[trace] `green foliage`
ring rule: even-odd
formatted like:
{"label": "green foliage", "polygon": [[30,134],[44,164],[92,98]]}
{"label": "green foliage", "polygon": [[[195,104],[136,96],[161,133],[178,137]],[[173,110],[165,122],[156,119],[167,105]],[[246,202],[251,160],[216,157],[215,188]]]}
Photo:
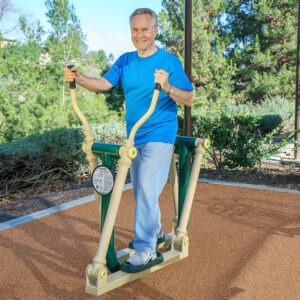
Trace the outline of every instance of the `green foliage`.
{"label": "green foliage", "polygon": [[[296,41],[297,33],[297,6],[293,0],[230,1],[222,0],[216,1],[196,0],[191,2],[193,6],[192,63],[192,79],[197,93],[195,98],[194,105],[196,109],[209,110],[217,110],[229,103],[260,102],[267,96],[274,96],[279,95],[285,97],[290,101],[294,100],[295,82]],[[184,54],[184,1],[163,0],[162,4],[163,8],[159,14],[160,24],[160,34],[158,38],[163,46],[183,60]]]}
{"label": "green foliage", "polygon": [[[27,167],[29,169],[33,169],[33,164],[40,161],[40,167],[36,171],[53,169],[58,168],[65,170],[66,173],[77,175],[81,172],[83,166],[87,167],[87,163],[85,155],[82,149],[82,144],[85,138],[84,128],[81,126],[74,127],[68,128],[59,128],[41,133],[37,133],[13,142],[0,144],[0,157],[6,157],[6,160],[2,162],[2,166],[4,167],[9,164],[10,168],[14,168],[14,164],[18,162],[17,158],[22,156],[28,158],[29,163]],[[91,128],[96,141],[112,143],[123,143],[125,139],[125,126],[121,123],[111,122],[92,126]],[[18,177],[18,174],[12,174],[12,176]]]}
{"label": "green foliage", "polygon": [[[83,89],[79,88],[77,90],[77,101],[81,111],[86,117],[90,125],[91,124],[101,124],[105,122],[110,123],[114,120],[117,124],[121,119],[116,111],[110,109],[107,105],[107,98],[106,94],[100,94],[92,93]],[[67,108],[68,112],[67,117],[68,115],[68,125],[70,126],[74,125],[79,126],[82,124],[80,120],[75,112],[71,106],[69,93],[67,91],[67,98],[68,104]]]}
{"label": "green foliage", "polygon": [[126,125],[122,122],[110,121],[106,123],[102,123],[95,125],[92,126],[92,131],[95,138],[95,141],[107,142],[108,143],[120,144],[124,142],[126,137],[125,126]]}
{"label": "green foliage", "polygon": [[[56,153],[57,156],[62,158],[69,155],[69,150],[74,148],[74,142],[78,143],[78,141],[83,140],[84,136],[84,131],[80,128],[60,128],[42,133],[35,133],[26,137],[18,139],[17,141],[6,143],[0,144],[1,154],[10,154],[11,156],[18,155],[21,153],[25,153],[31,156],[39,156],[44,154],[48,155],[54,153]],[[77,150],[81,148],[78,145]]]}
{"label": "green foliage", "polygon": [[65,114],[67,105],[60,100],[60,92],[57,83],[62,82],[61,73],[59,74],[54,65],[47,65],[45,66],[39,65],[37,61],[39,57],[40,47],[34,46],[27,48],[17,44],[4,49],[2,53],[2,60],[1,67],[2,87],[0,91],[0,106],[3,120],[0,135],[0,141],[11,141],[38,131],[43,131],[50,128],[65,126],[68,124]]}
{"label": "green foliage", "polygon": [[20,28],[25,38],[25,44],[28,45],[42,45],[42,43],[45,32],[40,22],[38,20],[36,24],[33,25],[28,23],[30,22],[24,17],[24,16],[20,16],[19,20]]}
{"label": "green foliage", "polygon": [[226,105],[224,109],[229,112],[236,114],[241,111],[255,116],[259,117],[258,120],[256,129],[258,129],[264,134],[269,132],[273,130],[283,124],[291,120],[292,117],[294,117],[294,102],[290,101],[285,97],[281,96],[266,96],[264,100],[259,103],[249,103],[237,105]]}
{"label": "green foliage", "polygon": [[[192,81],[195,87],[196,92],[196,96],[194,100],[194,109],[215,110],[219,109],[226,103],[230,102],[234,103],[237,97],[233,94],[234,88],[235,64],[223,54],[226,49],[226,45],[219,31],[221,27],[221,16],[223,9],[223,5],[222,1],[216,1],[212,2],[198,0],[193,2],[193,28],[192,41],[193,45],[192,50]],[[165,1],[162,2],[163,10],[159,13],[160,25],[160,34],[158,38],[161,44],[173,53],[183,60],[184,54],[184,1]]]}
{"label": "green foliage", "polygon": [[251,113],[252,114],[260,116],[258,127],[263,133],[267,133],[271,131],[290,120],[294,115],[294,103],[287,100],[287,98],[280,96],[275,96],[273,97],[267,96],[264,100],[257,105],[252,106]]}
{"label": "green foliage", "polygon": [[117,86],[116,88],[111,90],[107,92],[106,103],[107,107],[108,105],[109,110],[115,111],[117,112],[119,116],[124,116],[125,112],[125,105],[124,94],[122,88],[119,87],[121,86]]}
{"label": "green foliage", "polygon": [[91,51],[84,56],[86,57],[88,66],[85,67],[89,68],[94,65],[95,66],[97,67],[97,74],[91,74],[94,76],[102,74],[107,70],[108,66],[110,66],[112,62],[110,57],[107,57],[104,51],[102,50],[100,50],[96,51]]}
{"label": "green foliage", "polygon": [[[20,189],[41,185],[48,181],[53,181],[59,179],[82,176],[88,176],[89,172],[88,164],[85,153],[82,150],[82,144],[85,138],[84,128],[80,127],[74,127],[70,128],[60,128],[39,134],[34,134],[14,142],[0,144],[0,198]],[[124,124],[119,123],[107,123],[91,127],[96,141],[112,143],[123,143],[125,136]]]}
{"label": "green foliage", "polygon": [[[253,166],[275,149],[270,146],[264,148],[272,138],[274,131],[293,115],[294,109],[297,5],[291,0],[230,1],[222,0],[213,1],[203,0],[194,0],[193,4],[192,79],[196,93],[193,109],[193,134],[198,135],[205,132],[213,142],[210,151],[217,167]],[[54,130],[61,137],[60,128],[79,126],[81,122],[72,110],[68,86],[63,80],[63,65],[72,61],[87,75],[98,76],[104,73],[111,64],[113,59],[101,50],[87,53],[85,38],[80,26],[80,22],[70,1],[46,0],[46,16],[51,28],[47,39],[40,23],[23,17],[19,18],[20,28],[24,36],[23,43],[18,42],[5,48],[0,48],[0,143],[9,142],[31,138],[33,134],[42,135],[46,132]],[[103,123],[116,125],[124,114],[124,98],[121,89],[116,89],[105,94],[97,95],[77,87],[77,99],[81,109],[91,124]],[[158,37],[161,46],[178,56],[183,62],[184,54],[184,0],[163,0],[159,19],[160,33]],[[49,53],[49,61],[42,64],[39,55],[45,51]],[[48,136],[49,143],[57,144],[53,137]],[[70,145],[71,152],[69,156],[74,155],[76,148]],[[258,133],[258,128],[264,136],[263,140]],[[97,130],[97,135],[107,128]],[[57,159],[66,159],[54,154]]]}
{"label": "green foliage", "polygon": [[262,0],[258,1],[227,1],[226,14],[226,38],[228,41],[228,52],[229,56],[235,63],[237,67],[237,72],[235,84],[235,91],[244,95],[246,101],[261,101],[264,97],[277,95],[284,96],[291,100],[294,98],[295,69],[296,53],[297,6],[294,0],[284,0],[280,1],[270,0]]}
{"label": "green foliage", "polygon": [[251,113],[260,116],[262,116],[270,114],[278,114],[284,121],[288,120],[292,117],[293,117],[295,112],[294,107],[295,109],[294,104],[295,105],[293,101],[289,101],[287,98],[282,96],[277,95],[275,96],[266,96],[263,101],[256,105],[251,105]]}
{"label": "green foliage", "polygon": [[[36,157],[46,155],[54,155],[67,165],[73,160],[82,162],[82,158],[79,160],[82,151],[81,146],[85,138],[85,132],[83,126],[74,126],[70,128],[59,128],[41,133],[36,133],[9,143],[4,143],[0,144],[0,153],[3,154],[12,156],[20,155],[21,153],[25,153],[29,156]],[[114,123],[103,123],[91,126],[92,132],[96,141],[108,142],[113,141],[117,143],[122,143],[125,139],[125,128],[123,123]]]}
{"label": "green foliage", "polygon": [[52,26],[52,29],[46,43],[49,53],[52,57],[63,65],[66,65],[70,60],[70,58],[74,58],[81,57],[84,51],[86,51],[87,47],[85,44],[85,37],[81,30],[80,21],[76,14],[74,5],[70,5],[68,0],[63,1],[59,0],[46,0],[45,5],[47,9],[46,16],[50,25]]}
{"label": "green foliage", "polygon": [[[254,167],[262,162],[262,160],[275,153],[287,142],[288,137],[278,144],[272,144],[273,139],[275,134],[278,130],[278,128],[269,133],[262,139],[256,130],[259,119],[257,116],[252,116],[242,112],[235,114],[233,114],[227,111],[221,111],[217,113],[206,115],[202,113],[193,114],[192,119],[192,135],[209,139],[211,143],[208,152],[216,167],[220,169],[226,167],[231,168],[246,167],[250,168]],[[179,121],[182,125],[183,120],[180,115]]]}
{"label": "green foliage", "polygon": [[[74,112],[71,106],[68,84],[63,81],[63,72],[61,64],[52,61],[44,65],[39,63],[39,59],[42,49],[37,43],[32,43],[23,45],[19,44],[12,45],[0,50],[0,87],[0,142],[13,141],[32,134],[36,132],[42,132],[46,130],[62,127],[69,127],[75,124],[80,124],[80,121]],[[78,87],[77,92],[78,96],[77,98],[79,105],[89,121],[93,123],[107,121],[110,119],[118,119],[117,113],[110,113],[105,103],[105,97],[102,95],[97,95]]]}
{"label": "green foliage", "polygon": [[283,123],[283,121],[281,117],[277,114],[267,114],[269,115],[264,115],[258,120],[258,124],[257,127],[263,135],[264,134],[265,134],[275,129],[275,128],[279,128]]}

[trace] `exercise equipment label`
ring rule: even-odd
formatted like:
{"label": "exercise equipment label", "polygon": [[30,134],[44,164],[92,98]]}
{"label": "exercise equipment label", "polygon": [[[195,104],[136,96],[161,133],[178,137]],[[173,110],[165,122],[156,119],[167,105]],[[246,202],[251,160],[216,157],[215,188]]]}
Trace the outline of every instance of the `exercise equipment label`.
{"label": "exercise equipment label", "polygon": [[94,188],[98,193],[102,195],[106,195],[110,193],[112,189],[114,184],[114,180],[113,175],[111,171],[108,167],[104,166],[97,166],[93,172],[92,177],[92,183]]}

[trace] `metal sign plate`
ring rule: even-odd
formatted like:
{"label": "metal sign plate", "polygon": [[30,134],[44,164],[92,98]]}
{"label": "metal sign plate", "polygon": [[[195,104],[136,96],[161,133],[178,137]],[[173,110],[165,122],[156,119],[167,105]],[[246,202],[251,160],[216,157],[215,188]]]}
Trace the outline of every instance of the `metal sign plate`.
{"label": "metal sign plate", "polygon": [[112,191],[114,183],[114,179],[113,175],[111,171],[108,167],[104,166],[99,166],[94,169],[92,176],[92,183],[94,188],[97,192],[98,193],[102,195],[106,195],[110,193]]}

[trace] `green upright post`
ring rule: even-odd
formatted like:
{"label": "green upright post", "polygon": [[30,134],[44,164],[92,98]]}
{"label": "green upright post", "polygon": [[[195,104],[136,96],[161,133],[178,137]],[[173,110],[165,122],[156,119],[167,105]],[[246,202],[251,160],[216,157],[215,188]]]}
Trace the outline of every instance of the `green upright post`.
{"label": "green upright post", "polygon": [[179,165],[179,193],[178,202],[179,200],[178,207],[178,225],[180,220],[180,219],[182,211],[184,204],[186,194],[190,178],[191,168],[191,162],[190,157],[189,150],[187,146],[182,144],[181,146],[180,144]]}
{"label": "green upright post", "polygon": [[[112,232],[106,257],[108,267],[111,272],[115,272],[119,270],[120,270],[120,264],[117,258],[116,254],[116,250],[114,240],[114,229]],[[111,197],[111,193],[102,196],[102,200],[101,219],[101,233],[105,222],[107,212],[110,202]],[[111,169],[112,167],[112,157],[106,153],[103,153],[101,159],[102,157],[102,164],[106,166]]]}

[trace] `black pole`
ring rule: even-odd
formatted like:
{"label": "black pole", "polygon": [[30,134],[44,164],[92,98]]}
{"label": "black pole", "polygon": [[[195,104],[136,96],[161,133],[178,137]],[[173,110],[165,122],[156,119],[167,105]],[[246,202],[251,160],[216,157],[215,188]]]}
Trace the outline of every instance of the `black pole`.
{"label": "black pole", "polygon": [[298,0],[298,28],[297,45],[297,49],[296,80],[296,93],[295,114],[295,132],[296,130],[295,136],[295,140],[294,159],[299,161],[300,157],[300,106],[300,44],[300,0]]}
{"label": "black pole", "polygon": [[[184,63],[184,68],[187,75],[190,80],[191,80],[191,73],[192,66],[191,62],[192,52],[192,0],[185,0],[185,42]],[[184,132],[185,136],[191,136],[191,107],[189,107],[185,106],[184,111]]]}

